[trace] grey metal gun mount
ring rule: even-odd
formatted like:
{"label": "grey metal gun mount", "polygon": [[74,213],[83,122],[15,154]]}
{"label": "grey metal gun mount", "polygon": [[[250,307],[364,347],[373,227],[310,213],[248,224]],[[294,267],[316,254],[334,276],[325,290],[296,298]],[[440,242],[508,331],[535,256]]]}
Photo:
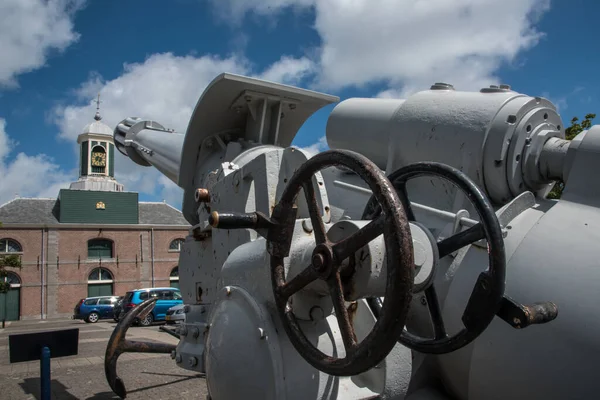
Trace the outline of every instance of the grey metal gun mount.
{"label": "grey metal gun mount", "polygon": [[[204,90],[184,135],[165,128],[157,122],[128,117],[114,129],[117,148],[136,163],[157,168],[184,190],[183,213],[192,226],[180,255],[180,283],[186,314],[177,348],[126,341],[127,322],[119,323],[107,348],[106,376],[115,393],[125,397],[125,386],[116,373],[117,355],[127,351],[171,352],[179,367],[204,373],[211,400],[256,399],[559,399],[592,398],[596,393],[596,375],[590,362],[600,353],[595,345],[600,327],[596,314],[600,273],[595,246],[600,238],[600,176],[592,172],[600,165],[600,126],[595,126],[570,141],[564,140],[563,124],[552,102],[518,93],[504,85],[465,93],[441,82],[404,100],[349,98],[336,105],[329,117],[325,134],[331,150],[314,155],[290,146],[299,128],[317,109],[340,100],[333,96],[236,75],[221,74]],[[566,183],[561,201],[545,198],[558,178]],[[138,312],[148,312],[151,302]]]}

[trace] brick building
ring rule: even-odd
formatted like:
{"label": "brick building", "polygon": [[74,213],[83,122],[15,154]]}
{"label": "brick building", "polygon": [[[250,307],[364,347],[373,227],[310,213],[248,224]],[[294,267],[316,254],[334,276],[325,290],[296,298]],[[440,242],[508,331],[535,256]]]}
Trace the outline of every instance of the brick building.
{"label": "brick building", "polygon": [[78,140],[81,150],[79,179],[71,184],[69,189],[61,189],[56,199],[31,198],[16,198],[0,207],[0,255],[17,254],[21,258],[22,268],[10,270],[7,279],[11,284],[11,291],[0,295],[0,320],[53,318],[71,316],[78,300],[87,296],[108,295],[123,295],[127,290],[143,287],[178,286],[178,262],[180,248],[190,227],[180,211],[165,203],[139,202],[137,192],[128,192],[114,179],[114,145],[111,129],[100,121],[98,112],[93,122],[85,127]]}

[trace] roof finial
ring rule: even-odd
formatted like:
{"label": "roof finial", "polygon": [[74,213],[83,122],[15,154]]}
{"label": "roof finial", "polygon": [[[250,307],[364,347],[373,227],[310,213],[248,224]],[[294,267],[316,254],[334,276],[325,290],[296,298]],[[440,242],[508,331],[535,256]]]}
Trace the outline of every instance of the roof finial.
{"label": "roof finial", "polygon": [[99,108],[100,109],[99,105],[101,102],[100,98],[100,94],[97,95],[97,100],[93,101],[97,103],[96,113],[94,118],[96,121],[100,121],[102,118],[100,114]]}

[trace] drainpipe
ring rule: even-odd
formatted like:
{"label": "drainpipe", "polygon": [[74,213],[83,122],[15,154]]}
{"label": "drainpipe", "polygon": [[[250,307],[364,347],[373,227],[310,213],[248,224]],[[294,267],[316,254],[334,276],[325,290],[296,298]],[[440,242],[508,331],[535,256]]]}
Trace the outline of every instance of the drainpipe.
{"label": "drainpipe", "polygon": [[155,229],[151,228],[151,269],[152,283],[152,287],[156,286],[155,285],[154,272],[154,261],[155,257],[154,248],[154,230]]}
{"label": "drainpipe", "polygon": [[41,320],[45,319],[45,277],[46,279],[45,268],[45,230],[43,227],[41,230]]}

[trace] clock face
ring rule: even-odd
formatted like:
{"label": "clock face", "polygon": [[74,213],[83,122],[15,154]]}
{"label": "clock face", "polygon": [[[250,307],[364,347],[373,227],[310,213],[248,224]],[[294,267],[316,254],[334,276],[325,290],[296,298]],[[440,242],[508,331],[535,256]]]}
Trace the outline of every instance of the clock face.
{"label": "clock face", "polygon": [[93,152],[91,157],[92,161],[92,166],[98,166],[102,167],[106,165],[106,153],[100,152]]}

